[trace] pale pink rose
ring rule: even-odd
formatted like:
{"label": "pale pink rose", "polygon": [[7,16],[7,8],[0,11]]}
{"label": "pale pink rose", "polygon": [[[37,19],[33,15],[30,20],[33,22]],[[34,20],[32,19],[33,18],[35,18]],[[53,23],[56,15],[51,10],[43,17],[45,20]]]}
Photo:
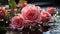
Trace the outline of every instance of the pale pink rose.
{"label": "pale pink rose", "polygon": [[17,29],[25,25],[24,24],[25,21],[22,15],[16,15],[18,16],[14,16],[11,20],[11,22],[10,26],[15,29]]}
{"label": "pale pink rose", "polygon": [[42,23],[47,22],[51,19],[51,14],[45,11],[42,11],[40,16],[41,20],[41,22],[44,22]]}
{"label": "pale pink rose", "polygon": [[51,15],[52,13],[52,15],[56,13],[56,8],[52,7],[48,7],[47,10]]}
{"label": "pale pink rose", "polygon": [[27,6],[23,8],[21,12],[25,20],[33,22],[33,21],[38,22],[40,19],[40,7],[38,6],[33,5],[28,7]]}
{"label": "pale pink rose", "polygon": [[2,16],[7,16],[7,13],[4,7],[0,7],[0,18],[4,17]]}

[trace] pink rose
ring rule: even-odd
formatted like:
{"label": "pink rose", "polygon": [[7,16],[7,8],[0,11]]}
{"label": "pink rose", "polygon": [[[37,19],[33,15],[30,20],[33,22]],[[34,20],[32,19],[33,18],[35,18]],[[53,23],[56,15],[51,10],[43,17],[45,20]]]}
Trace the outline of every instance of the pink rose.
{"label": "pink rose", "polygon": [[2,18],[2,17],[7,15],[6,11],[4,7],[0,7],[0,18]]}
{"label": "pink rose", "polygon": [[14,16],[11,20],[11,22],[10,26],[15,29],[18,28],[22,27],[23,25],[24,27],[24,23],[25,21],[22,15],[16,15],[18,16]]}
{"label": "pink rose", "polygon": [[41,14],[40,19],[41,17],[41,22],[48,22],[51,18],[51,14],[45,11],[43,12],[42,10]]}
{"label": "pink rose", "polygon": [[22,14],[25,19],[25,20],[33,22],[32,21],[38,22],[40,19],[40,7],[33,5],[32,6],[26,7],[23,8],[21,12],[22,12]]}
{"label": "pink rose", "polygon": [[54,14],[56,9],[57,8],[52,7],[48,7],[47,10],[50,14]]}

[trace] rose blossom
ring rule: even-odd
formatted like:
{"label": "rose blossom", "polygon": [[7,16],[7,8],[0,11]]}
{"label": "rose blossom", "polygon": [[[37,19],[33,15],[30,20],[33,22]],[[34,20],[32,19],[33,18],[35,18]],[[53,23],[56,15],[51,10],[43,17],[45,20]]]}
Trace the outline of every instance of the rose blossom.
{"label": "rose blossom", "polygon": [[42,11],[40,16],[41,20],[41,22],[48,22],[51,18],[51,14],[45,11]]}
{"label": "rose blossom", "polygon": [[57,8],[52,7],[48,7],[47,10],[50,14],[54,14],[56,9]]}
{"label": "rose blossom", "polygon": [[11,22],[10,26],[15,29],[18,28],[20,28],[25,25],[24,24],[25,21],[22,15],[16,15],[18,16],[14,16],[11,20]]}
{"label": "rose blossom", "polygon": [[25,20],[33,22],[32,21],[38,22],[40,19],[40,7],[38,6],[33,5],[28,7],[27,6],[23,8],[21,12],[23,16],[25,19]]}
{"label": "rose blossom", "polygon": [[7,16],[7,15],[6,11],[4,7],[0,7],[0,18],[4,17],[2,16]]}

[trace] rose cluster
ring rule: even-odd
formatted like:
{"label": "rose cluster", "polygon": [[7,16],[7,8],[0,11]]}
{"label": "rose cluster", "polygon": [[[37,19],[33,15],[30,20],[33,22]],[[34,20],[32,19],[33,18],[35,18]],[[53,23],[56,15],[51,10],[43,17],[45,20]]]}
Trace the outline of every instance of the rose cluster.
{"label": "rose cluster", "polygon": [[46,11],[41,11],[41,8],[39,6],[31,5],[32,6],[28,6],[24,7],[21,11],[21,14],[18,14],[11,19],[11,23],[10,26],[15,29],[16,29],[20,28],[24,26],[24,27],[29,26],[34,26],[38,23],[42,24],[43,23],[49,22],[50,18],[51,20],[51,15],[55,13],[55,8],[51,7],[47,8]]}

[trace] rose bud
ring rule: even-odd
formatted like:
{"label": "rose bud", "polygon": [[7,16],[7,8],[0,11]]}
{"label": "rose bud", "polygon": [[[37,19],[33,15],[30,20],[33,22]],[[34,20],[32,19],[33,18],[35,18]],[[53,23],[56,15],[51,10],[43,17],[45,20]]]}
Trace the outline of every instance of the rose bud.
{"label": "rose bud", "polygon": [[17,8],[13,8],[15,9],[11,10],[11,13],[13,13],[17,12]]}
{"label": "rose bud", "polygon": [[14,16],[11,20],[11,25],[10,23],[11,28],[15,29],[22,28],[20,27],[24,26],[25,21],[22,15],[16,15],[18,16]]}
{"label": "rose bud", "polygon": [[26,6],[27,6],[27,2],[25,2],[21,4],[18,4],[18,7],[22,8]]}
{"label": "rose bud", "polygon": [[42,10],[41,14],[40,19],[41,17],[41,22],[48,22],[51,18],[51,14],[45,11],[44,13]]}
{"label": "rose bud", "polygon": [[24,2],[23,5],[24,7],[27,6],[27,2]]}
{"label": "rose bud", "polygon": [[52,7],[48,7],[47,10],[49,13],[53,15],[54,13],[55,15],[55,12],[56,8]]}
{"label": "rose bud", "polygon": [[18,4],[19,9],[20,8],[23,8],[23,4]]}
{"label": "rose bud", "polygon": [[38,7],[34,5],[28,7],[27,6],[23,8],[21,12],[23,16],[25,19],[25,20],[30,21],[34,21],[38,22],[39,19],[40,21],[40,7]]}

